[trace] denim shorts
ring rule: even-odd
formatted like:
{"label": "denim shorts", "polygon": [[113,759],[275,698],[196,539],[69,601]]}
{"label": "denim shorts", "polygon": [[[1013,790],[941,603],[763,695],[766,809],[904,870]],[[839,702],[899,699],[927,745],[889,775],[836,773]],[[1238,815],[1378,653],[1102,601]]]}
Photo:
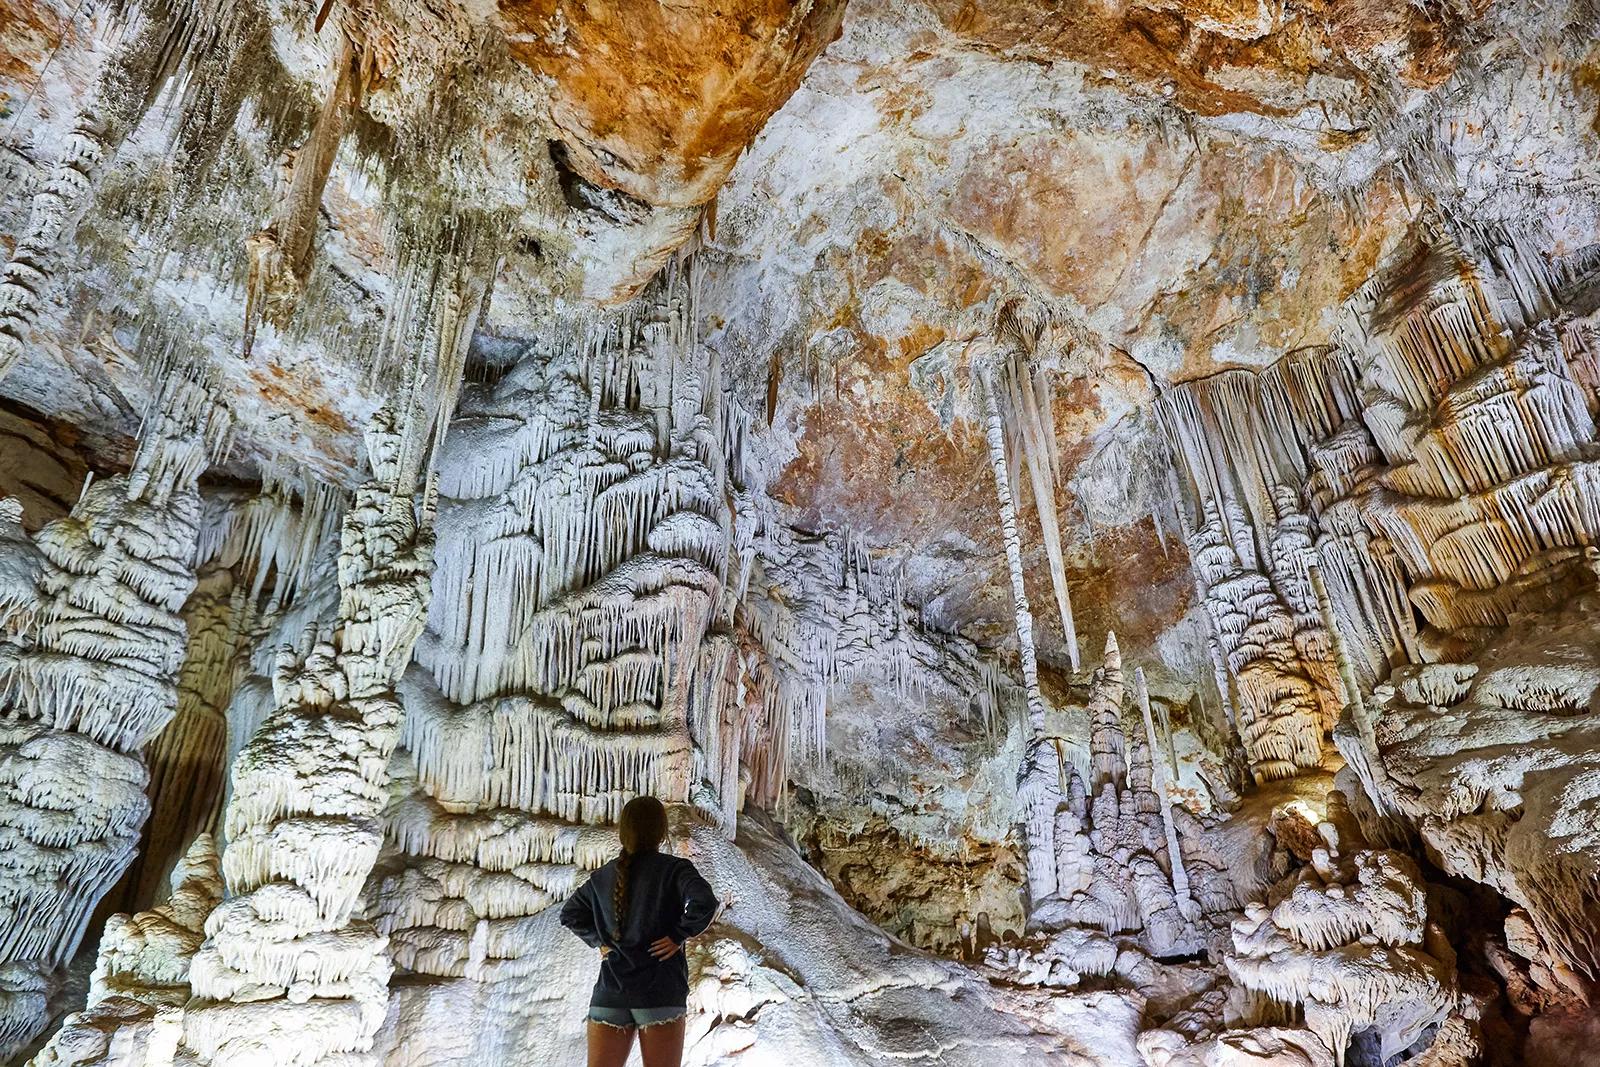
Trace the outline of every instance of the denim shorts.
{"label": "denim shorts", "polygon": [[624,1028],[631,1027],[642,1028],[674,1021],[686,1017],[686,1007],[622,1008],[591,1006],[588,1013],[588,1020],[615,1027]]}

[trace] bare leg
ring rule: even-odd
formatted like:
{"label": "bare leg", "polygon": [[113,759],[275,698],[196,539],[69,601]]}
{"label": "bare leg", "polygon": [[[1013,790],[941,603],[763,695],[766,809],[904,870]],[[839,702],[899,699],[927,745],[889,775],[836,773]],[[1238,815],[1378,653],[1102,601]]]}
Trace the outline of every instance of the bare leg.
{"label": "bare leg", "polygon": [[680,1018],[673,1021],[640,1028],[638,1033],[644,1067],[680,1067],[685,1036],[686,1018]]}
{"label": "bare leg", "polygon": [[[624,1067],[632,1047],[636,1028],[613,1026],[589,1020],[587,1026],[588,1067]],[[679,1041],[681,1049],[682,1031],[680,1025]]]}

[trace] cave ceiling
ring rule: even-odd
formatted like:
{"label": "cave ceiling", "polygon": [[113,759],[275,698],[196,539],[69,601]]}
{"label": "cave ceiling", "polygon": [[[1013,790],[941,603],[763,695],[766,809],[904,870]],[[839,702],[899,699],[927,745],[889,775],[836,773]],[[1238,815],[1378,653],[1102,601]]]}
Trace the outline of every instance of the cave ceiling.
{"label": "cave ceiling", "polygon": [[[965,346],[1017,300],[1068,323],[1071,338],[1051,355],[1069,567],[1089,633],[1115,626],[1141,644],[1172,628],[1192,607],[1179,547],[1129,499],[1126,507],[1074,507],[1076,470],[1167,385],[1329,344],[1333,309],[1366,279],[1430,196],[1493,220],[1524,209],[1507,185],[1542,189],[1537,214],[1558,250],[1587,243],[1594,219],[1582,177],[1597,104],[1581,47],[1536,61],[1519,43],[1525,13],[1460,4],[860,3],[684,4],[331,5],[319,30],[307,12],[267,4],[233,57],[241,101],[187,101],[179,84],[162,104],[197,113],[191,154],[217,159],[192,173],[171,132],[146,121],[117,158],[111,180],[128,186],[103,227],[119,261],[83,264],[92,283],[66,286],[49,308],[38,350],[0,386],[6,395],[85,433],[84,448],[122,459],[145,400],[134,370],[153,318],[182,345],[200,344],[229,386],[242,424],[234,471],[282,458],[348,480],[359,425],[376,405],[373,342],[402,300],[406,265],[389,236],[397,224],[421,234],[451,210],[473,212],[496,261],[478,330],[488,337],[534,333],[552,305],[610,306],[638,291],[670,258],[698,248],[706,341],[771,425],[760,434],[775,495],[806,528],[855,530],[906,568],[911,599],[942,623],[990,643],[1004,639],[1010,614],[995,533],[973,518],[993,510],[967,386]],[[341,39],[356,41],[366,87],[320,204],[318,271],[297,320],[266,328],[247,357],[234,350],[250,287],[239,249],[283,177],[243,146],[293,141],[335,72]],[[119,30],[110,12],[20,4],[6,21],[7,100],[17,161],[49,157]],[[207,265],[175,271],[157,250],[172,232]],[[1535,16],[1556,39],[1582,15],[1555,4]],[[351,339],[340,352],[305,323],[336,320]],[[1042,551],[1026,545],[1029,582],[1048,580]],[[1041,633],[1047,661],[1064,662],[1060,628]],[[1132,592],[1110,578],[1133,565],[1152,578]]]}

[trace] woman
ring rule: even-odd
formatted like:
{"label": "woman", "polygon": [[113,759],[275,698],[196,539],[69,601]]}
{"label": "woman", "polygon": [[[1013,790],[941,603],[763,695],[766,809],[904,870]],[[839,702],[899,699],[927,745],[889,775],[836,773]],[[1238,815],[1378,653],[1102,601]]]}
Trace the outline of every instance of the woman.
{"label": "woman", "polygon": [[712,890],[691,862],[658,851],[668,831],[665,807],[653,797],[641,796],[624,805],[618,827],[622,854],[594,872],[562,908],[561,923],[601,953],[600,975],[593,992],[588,1018],[588,1067],[624,1067],[637,1031],[644,1067],[679,1067],[684,1038],[689,975],[682,943],[707,929],[719,905]]}

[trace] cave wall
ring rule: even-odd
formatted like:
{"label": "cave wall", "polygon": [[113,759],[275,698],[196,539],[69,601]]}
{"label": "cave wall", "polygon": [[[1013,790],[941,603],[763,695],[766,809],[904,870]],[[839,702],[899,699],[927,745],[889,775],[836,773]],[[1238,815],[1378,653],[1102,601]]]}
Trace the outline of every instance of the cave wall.
{"label": "cave wall", "polygon": [[690,1062],[882,1063],[910,1058],[1116,1065],[1577,1063],[1594,1028],[1593,664],[1600,277],[1594,12],[1585,4],[1035,3],[571,4],[52,4],[4,5],[5,186],[0,221],[0,1056],[33,1063],[577,1063],[589,958],[555,927],[556,906],[613,853],[621,804],[648,793],[673,805],[674,848],[703,866],[728,907],[691,953]]}

